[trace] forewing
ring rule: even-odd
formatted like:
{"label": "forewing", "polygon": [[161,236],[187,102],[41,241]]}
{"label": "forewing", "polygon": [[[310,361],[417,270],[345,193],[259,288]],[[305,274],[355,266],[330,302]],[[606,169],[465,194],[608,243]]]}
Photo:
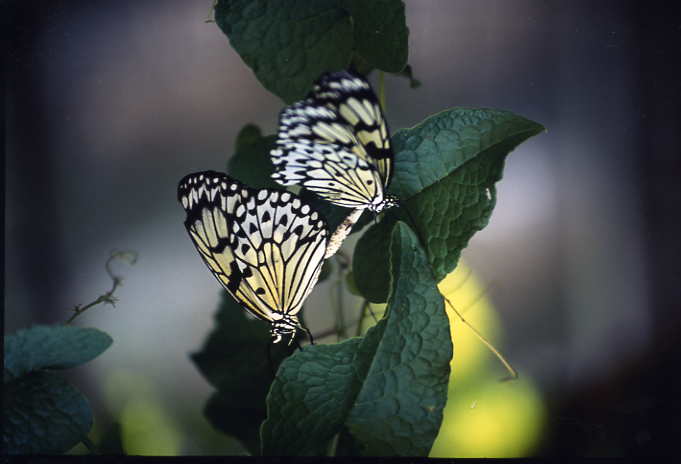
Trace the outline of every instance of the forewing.
{"label": "forewing", "polygon": [[224,174],[209,171],[188,176],[181,181],[178,193],[179,199],[187,213],[186,227],[197,249],[209,268],[231,295],[239,301],[255,315],[271,322],[286,313],[294,314],[299,311],[305,298],[315,284],[323,258],[328,234],[324,221],[297,197],[291,193],[265,189],[259,190],[251,189]]}
{"label": "forewing", "polygon": [[371,204],[382,203],[385,188],[390,181],[392,157],[388,131],[378,102],[369,84],[364,78],[344,72],[326,74],[318,80],[308,98],[285,108],[280,116],[277,146],[270,154],[276,170],[272,177],[283,185],[300,184],[335,204],[355,208],[365,208]]}
{"label": "forewing", "polygon": [[289,141],[281,144],[270,153],[277,172],[271,176],[279,183],[286,186],[298,184],[316,193],[326,200],[343,207],[362,209],[373,203],[383,201],[383,191],[380,178],[376,170],[364,160],[340,145],[332,144],[310,143],[306,141]]}
{"label": "forewing", "polygon": [[316,283],[325,253],[328,233],[326,225],[318,213],[292,193],[273,190],[249,191],[250,196],[241,206],[237,207],[232,228],[234,239],[233,249],[239,266],[243,273],[252,298],[260,298],[281,313],[293,315],[300,311],[304,300]]}
{"label": "forewing", "polygon": [[[383,182],[383,186],[387,187],[391,179],[393,154],[390,144],[389,131],[378,100],[369,83],[365,78],[345,71],[324,74],[316,83],[309,98],[315,101],[321,106],[334,109],[337,124],[346,127],[350,133],[354,135],[359,142],[360,149],[354,150],[358,156],[363,156],[376,167]],[[319,132],[313,127],[313,133]],[[323,133],[323,125],[319,125]]]}

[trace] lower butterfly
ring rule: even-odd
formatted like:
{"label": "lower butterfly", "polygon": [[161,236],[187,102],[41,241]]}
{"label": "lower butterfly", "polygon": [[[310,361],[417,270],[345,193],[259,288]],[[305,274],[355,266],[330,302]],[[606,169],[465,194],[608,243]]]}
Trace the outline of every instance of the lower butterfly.
{"label": "lower butterfly", "polygon": [[328,228],[324,219],[308,204],[291,192],[268,189],[253,189],[221,172],[207,171],[188,175],[179,182],[178,199],[187,213],[185,227],[204,262],[230,295],[253,315],[272,324],[270,331],[274,343],[281,341],[283,336],[290,336],[289,344],[293,341],[297,330],[309,331],[301,325],[297,315],[318,279],[323,261],[329,252]]}

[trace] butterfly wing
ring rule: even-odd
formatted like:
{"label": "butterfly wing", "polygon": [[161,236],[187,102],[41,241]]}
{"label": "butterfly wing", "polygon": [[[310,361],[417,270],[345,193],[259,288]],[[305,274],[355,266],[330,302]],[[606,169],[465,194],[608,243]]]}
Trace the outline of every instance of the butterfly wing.
{"label": "butterfly wing", "polygon": [[280,125],[276,148],[270,153],[276,170],[272,177],[283,185],[300,184],[335,204],[355,208],[363,208],[381,204],[384,199],[384,190],[390,180],[392,165],[392,151],[390,147],[389,133],[377,100],[369,84],[364,78],[345,72],[324,74],[317,82],[308,98],[284,109],[280,116]]}
{"label": "butterfly wing", "polygon": [[280,170],[271,176],[279,183],[286,186],[300,184],[329,201],[340,206],[352,208],[366,208],[369,204],[382,201],[383,197],[380,178],[375,169],[363,159],[335,144],[312,144],[305,142],[285,142],[271,152],[273,162]]}
{"label": "butterfly wing", "polygon": [[266,189],[252,189],[222,173],[207,171],[186,176],[179,184],[178,198],[187,213],[185,226],[202,259],[227,291],[254,315],[270,322],[279,320],[286,315],[293,316],[300,310],[305,299],[316,283],[321,267],[326,247],[328,231],[324,220],[306,204],[290,192]]}
{"label": "butterfly wing", "polygon": [[389,131],[378,100],[369,83],[365,78],[345,71],[324,74],[315,84],[312,91],[313,99],[325,106],[335,108],[339,121],[354,134],[359,143],[359,147],[353,146],[355,152],[359,156],[374,164],[378,171],[384,187],[388,186],[391,178],[393,154],[390,144]]}

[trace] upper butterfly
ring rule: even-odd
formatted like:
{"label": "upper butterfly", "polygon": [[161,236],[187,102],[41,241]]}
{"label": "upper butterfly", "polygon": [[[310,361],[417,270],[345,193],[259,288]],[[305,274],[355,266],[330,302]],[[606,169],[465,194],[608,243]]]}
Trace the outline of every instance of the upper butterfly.
{"label": "upper butterfly", "polygon": [[377,213],[398,203],[396,198],[385,193],[391,179],[393,157],[388,130],[378,101],[367,80],[361,76],[345,71],[324,74],[314,85],[313,89],[306,99],[285,108],[281,112],[276,147],[270,154],[276,171],[271,177],[284,186],[299,184],[334,204],[355,209],[368,209]]}
{"label": "upper butterfly", "polygon": [[186,176],[179,182],[178,199],[187,213],[185,227],[203,260],[228,293],[253,315],[271,323],[271,332],[274,343],[280,342],[283,335],[290,335],[293,341],[297,329],[308,330],[299,323],[297,314],[318,279],[327,246],[328,229],[324,219],[306,203],[290,192],[266,189],[252,189],[221,172],[205,171]]}

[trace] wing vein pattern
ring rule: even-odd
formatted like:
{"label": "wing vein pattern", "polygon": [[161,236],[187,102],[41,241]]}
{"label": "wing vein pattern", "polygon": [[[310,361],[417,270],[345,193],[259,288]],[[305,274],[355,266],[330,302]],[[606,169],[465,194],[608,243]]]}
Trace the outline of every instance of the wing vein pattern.
{"label": "wing vein pattern", "polygon": [[323,217],[293,193],[274,189],[253,189],[221,172],[205,171],[184,176],[178,188],[178,199],[187,213],[185,225],[191,239],[204,262],[228,293],[253,315],[272,324],[272,333],[277,343],[284,334],[295,334],[296,328],[302,328],[296,316],[317,281],[327,247],[328,229]]}
{"label": "wing vein pattern", "polygon": [[368,209],[378,212],[395,203],[384,193],[391,179],[393,157],[388,129],[378,101],[368,81],[362,76],[346,71],[323,74],[306,98],[283,109],[280,116],[276,146],[271,152],[271,158],[275,167],[273,178],[284,186],[298,184],[336,205],[356,209]]}

